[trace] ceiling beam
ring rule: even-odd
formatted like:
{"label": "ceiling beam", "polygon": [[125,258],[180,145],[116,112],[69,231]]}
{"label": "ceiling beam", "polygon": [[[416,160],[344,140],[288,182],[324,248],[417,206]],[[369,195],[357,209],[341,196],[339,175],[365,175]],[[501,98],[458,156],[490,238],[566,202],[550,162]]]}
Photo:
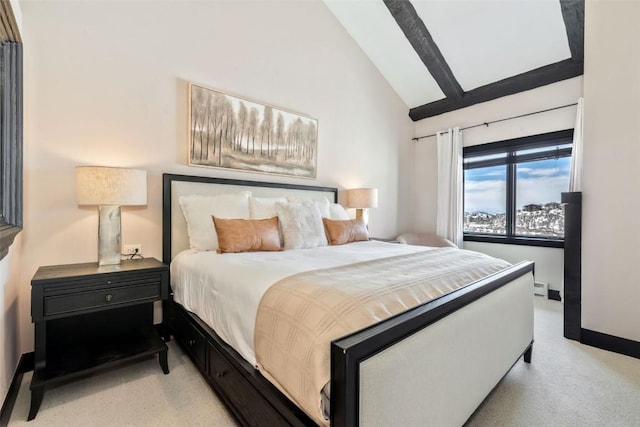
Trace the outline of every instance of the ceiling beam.
{"label": "ceiling beam", "polygon": [[447,98],[456,100],[461,98],[464,92],[451,70],[422,20],[418,15],[412,4],[406,0],[383,0],[386,6],[416,52]]}
{"label": "ceiling beam", "polygon": [[567,35],[572,58],[574,62],[584,62],[584,0],[560,0],[560,4]]}
{"label": "ceiling beam", "polygon": [[583,63],[569,59],[545,66],[477,88],[465,93],[460,99],[447,98],[410,109],[409,115],[412,120],[416,121],[480,103],[532,89],[578,76],[583,75]]}

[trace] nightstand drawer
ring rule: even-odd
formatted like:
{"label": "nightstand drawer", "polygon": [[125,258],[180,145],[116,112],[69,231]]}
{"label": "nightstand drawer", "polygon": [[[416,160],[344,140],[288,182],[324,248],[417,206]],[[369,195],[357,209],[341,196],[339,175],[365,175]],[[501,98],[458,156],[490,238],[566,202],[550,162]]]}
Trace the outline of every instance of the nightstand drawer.
{"label": "nightstand drawer", "polygon": [[44,304],[44,316],[51,316],[81,311],[98,309],[102,307],[120,306],[160,299],[161,293],[161,284],[158,282],[144,285],[132,285],[102,289],[103,290],[81,292],[62,295],[45,297]]}

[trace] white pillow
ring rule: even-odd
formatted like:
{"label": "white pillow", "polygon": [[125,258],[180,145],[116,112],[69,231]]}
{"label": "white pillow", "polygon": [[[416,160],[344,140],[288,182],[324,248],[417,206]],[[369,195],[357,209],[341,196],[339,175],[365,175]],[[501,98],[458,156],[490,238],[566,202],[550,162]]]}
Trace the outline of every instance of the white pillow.
{"label": "white pillow", "polygon": [[330,204],[329,200],[325,197],[320,198],[322,199],[314,200],[317,205],[320,211],[322,219],[323,218],[330,218]]}
{"label": "white pillow", "polygon": [[285,197],[265,198],[253,197],[249,197],[249,205],[250,215],[251,219],[266,219],[271,218],[277,216],[276,208],[275,206],[276,202],[287,203],[287,199]]}
{"label": "white pillow", "polygon": [[290,202],[304,202],[308,201],[315,202],[319,209],[321,214],[321,218],[330,218],[330,214],[329,210],[330,202],[326,197],[322,197],[318,199],[305,199],[294,196],[287,196],[286,199]]}
{"label": "white pillow", "polygon": [[250,191],[242,191],[238,193],[210,196],[195,195],[181,196],[178,200],[187,223],[190,245],[191,249],[202,251],[215,251],[218,247],[218,241],[217,236],[211,215],[221,218],[230,219],[238,218],[241,219],[250,219],[249,204]]}
{"label": "white pillow", "polygon": [[284,240],[284,250],[325,246],[328,244],[320,211],[317,204],[311,201],[304,202],[292,202],[285,204],[280,202],[276,203],[276,209],[279,218]]}
{"label": "white pillow", "polygon": [[349,220],[350,218],[346,211],[342,205],[335,203],[333,203],[329,205],[329,214],[328,218],[334,220]]}

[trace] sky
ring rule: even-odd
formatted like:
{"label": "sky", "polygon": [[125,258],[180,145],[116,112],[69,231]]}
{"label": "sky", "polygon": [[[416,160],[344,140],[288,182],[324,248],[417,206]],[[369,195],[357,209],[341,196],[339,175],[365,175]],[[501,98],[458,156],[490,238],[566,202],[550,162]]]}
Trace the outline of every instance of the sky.
{"label": "sky", "polygon": [[[516,170],[516,205],[518,209],[524,205],[533,203],[542,204],[550,202],[560,202],[561,192],[568,191],[571,157],[565,157],[559,159],[543,160],[519,164]],[[471,169],[465,171],[465,178],[464,212],[473,212],[504,213],[506,202],[506,166],[496,166],[494,167]]]}

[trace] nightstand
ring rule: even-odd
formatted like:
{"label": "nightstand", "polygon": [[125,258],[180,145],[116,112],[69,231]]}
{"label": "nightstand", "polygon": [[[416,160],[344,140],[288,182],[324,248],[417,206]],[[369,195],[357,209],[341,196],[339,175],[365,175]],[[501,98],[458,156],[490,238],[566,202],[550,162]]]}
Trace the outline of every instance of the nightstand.
{"label": "nightstand", "polygon": [[40,267],[32,280],[31,310],[32,320],[35,325],[35,357],[34,372],[31,384],[31,404],[28,420],[32,420],[37,414],[45,391],[70,380],[112,368],[134,360],[157,354],[162,371],[168,375],[167,347],[153,324],[153,302],[167,300],[169,292],[169,269],[166,265],[153,258],[123,261],[120,265],[100,266],[96,263],[90,263]]}

